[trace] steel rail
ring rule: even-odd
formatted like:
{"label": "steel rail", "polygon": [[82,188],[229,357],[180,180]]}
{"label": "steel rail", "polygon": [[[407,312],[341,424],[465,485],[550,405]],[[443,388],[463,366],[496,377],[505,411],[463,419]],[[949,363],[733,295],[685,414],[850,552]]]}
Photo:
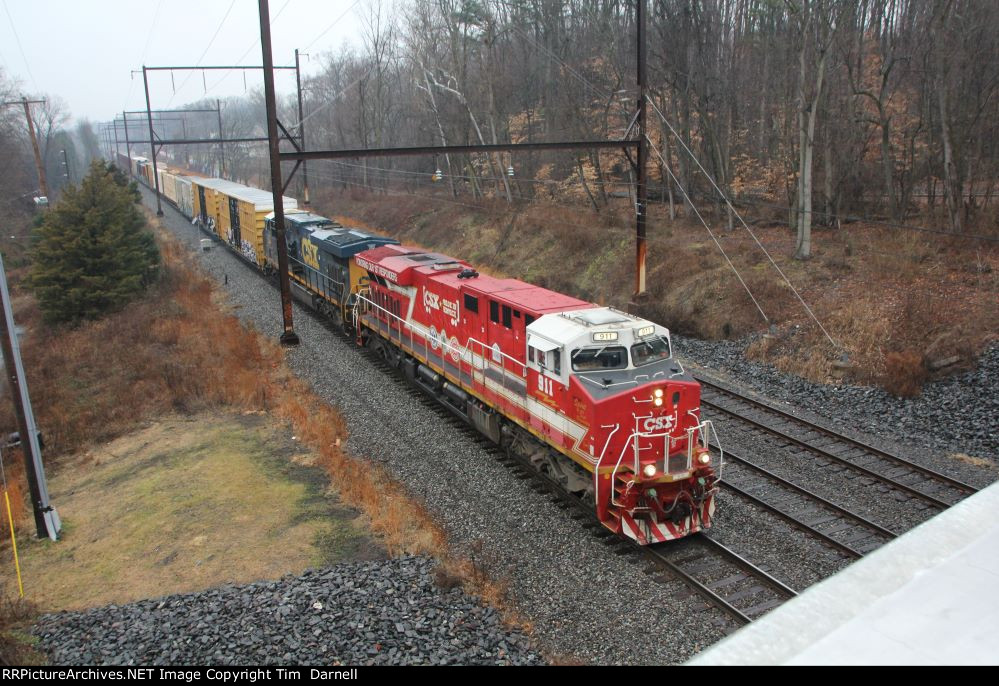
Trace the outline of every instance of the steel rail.
{"label": "steel rail", "polygon": [[861,440],[849,437],[830,429],[796,416],[786,411],[742,394],[695,375],[695,379],[704,386],[716,391],[733,397],[742,402],[779,416],[791,422],[804,425],[811,429],[841,442],[863,450],[883,459],[896,462],[933,479],[944,483],[969,495],[978,492],[977,488],[929,468],[906,459],[900,456],[871,445]]}
{"label": "steel rail", "polygon": [[642,550],[643,555],[651,559],[657,564],[666,568],[674,575],[693,588],[715,606],[723,611],[741,624],[749,624],[754,620],[745,614],[707,586],[696,579],[662,554],[656,550],[647,548]]}
{"label": "steel rail", "polygon": [[777,436],[791,443],[814,453],[821,457],[841,464],[868,477],[889,485],[893,488],[903,491],[932,505],[941,509],[948,509],[952,504],[897,481],[890,477],[857,464],[851,461],[766,424],[761,421],[753,419],[728,408],[713,403],[702,398],[701,402],[702,406],[711,407],[738,420]]}
{"label": "steel rail", "polygon": [[728,559],[737,566],[762,580],[774,589],[790,598],[797,596],[797,591],[785,584],[775,577],[761,569],[702,531],[697,537],[691,540],[707,542],[708,547],[713,549]]}
{"label": "steel rail", "polygon": [[755,471],[787,488],[816,501],[844,516],[854,520],[884,536],[891,538],[896,538],[898,533],[881,526],[854,512],[832,502],[813,492],[798,485],[727,449],[724,456],[728,459],[748,467],[751,471]]}
{"label": "steel rail", "polygon": [[839,541],[796,518],[775,505],[760,498],[727,481],[722,481],[720,486],[785,520],[794,527],[801,529],[818,538],[828,545],[855,559],[861,558],[865,554],[844,543]]}

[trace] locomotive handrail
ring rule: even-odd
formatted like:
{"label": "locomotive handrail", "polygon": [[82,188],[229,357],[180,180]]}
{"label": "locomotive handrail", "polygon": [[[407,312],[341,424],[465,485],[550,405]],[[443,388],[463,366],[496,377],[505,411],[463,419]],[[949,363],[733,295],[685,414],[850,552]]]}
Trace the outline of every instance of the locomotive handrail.
{"label": "locomotive handrail", "polygon": [[[635,449],[634,447],[635,463],[633,469],[633,473],[637,475],[640,473],[639,468],[639,455],[637,441],[638,438],[653,439],[660,437],[664,437],[664,446],[666,438],[671,438],[669,431],[661,432],[641,432],[636,429],[628,438],[625,443],[611,476],[611,500],[612,504],[620,507],[624,506],[623,503],[617,502],[615,495],[614,486],[617,474],[629,445],[634,441]],[[664,474],[668,474],[668,451],[667,449],[664,464]],[[690,462],[688,458],[687,471],[690,471]]]}
{"label": "locomotive handrail", "polygon": [[[724,450],[722,446],[716,430],[711,420],[703,420],[694,426],[687,429],[688,441],[687,451],[688,453],[688,468],[691,463],[693,458],[694,441],[693,436],[696,431],[699,435],[701,444],[707,451],[710,456],[711,444],[711,436],[714,437],[718,452],[718,467],[716,471],[718,480],[721,480],[724,462]],[[688,414],[698,420],[700,420],[693,411],[688,411]]]}
{"label": "locomotive handrail", "polygon": [[[500,350],[496,351],[477,339],[469,337],[465,345],[460,347],[451,345],[448,340],[440,340],[439,344],[444,349],[457,352],[459,360],[459,382],[460,380],[460,360],[464,359],[464,353],[470,352],[472,357],[468,364],[473,365],[476,355],[475,351],[469,349],[469,343],[476,343],[482,347],[482,354],[477,355],[483,365],[482,370],[495,364],[485,353],[487,349],[492,353],[498,352],[501,357],[508,359],[523,369],[523,377],[527,372],[527,365]],[[415,331],[424,338],[424,357],[429,359],[429,352],[427,348],[430,333],[428,329],[421,324],[407,320],[389,311],[361,293],[358,293],[358,302],[363,301],[371,308],[383,312],[387,318],[397,320],[403,326],[410,331],[411,340],[410,349],[415,349],[412,343],[412,334]],[[507,371],[504,364],[499,363],[499,370],[502,374],[502,383],[504,390],[508,390],[507,385]]]}
{"label": "locomotive handrail", "polygon": [[[321,279],[336,285],[342,293],[344,289],[344,284],[326,274],[322,273],[319,269],[313,267],[300,260],[289,255],[288,257],[289,261],[302,265],[308,272],[313,272]],[[322,294],[328,297],[329,295],[328,289],[324,286]],[[311,286],[311,281],[306,279],[307,283]]]}

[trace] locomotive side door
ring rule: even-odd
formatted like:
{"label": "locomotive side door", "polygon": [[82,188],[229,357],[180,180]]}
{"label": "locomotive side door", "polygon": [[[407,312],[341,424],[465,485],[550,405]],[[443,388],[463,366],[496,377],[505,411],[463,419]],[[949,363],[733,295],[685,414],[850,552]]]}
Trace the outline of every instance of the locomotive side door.
{"label": "locomotive side door", "polygon": [[467,288],[463,288],[461,305],[460,309],[462,329],[468,337],[478,342],[477,344],[470,344],[473,354],[483,354],[482,347],[487,344],[488,338],[485,322],[484,311],[488,306],[489,299],[477,291]]}
{"label": "locomotive side door", "polygon": [[527,344],[528,394],[541,404],[539,412],[532,412],[530,419],[532,426],[543,433],[549,434],[565,391],[565,361],[562,354],[562,346],[534,334],[529,334]]}
{"label": "locomotive side door", "polygon": [[[510,357],[517,359],[523,359],[523,335],[518,329],[523,327],[523,315],[516,308],[490,298],[487,324],[489,336],[488,343],[494,350],[498,350]],[[499,363],[503,358],[506,369],[515,375],[520,373],[521,367],[510,360],[494,354],[494,362]]]}

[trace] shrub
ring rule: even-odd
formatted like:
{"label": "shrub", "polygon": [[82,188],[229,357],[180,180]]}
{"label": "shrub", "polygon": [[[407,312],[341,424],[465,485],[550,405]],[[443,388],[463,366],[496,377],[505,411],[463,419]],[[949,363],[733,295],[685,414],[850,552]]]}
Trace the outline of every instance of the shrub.
{"label": "shrub", "polygon": [[123,174],[111,165],[95,160],[79,187],[69,186],[60,201],[46,216],[35,232],[32,253],[33,264],[30,280],[46,320],[51,323],[67,322],[72,323],[95,318],[120,308],[144,290],[156,274],[159,264],[159,254],[153,237],[137,204],[138,194],[128,183]]}
{"label": "shrub", "polygon": [[911,350],[887,353],[885,357],[885,370],[882,385],[888,392],[899,397],[914,397],[919,394],[927,378],[927,371],[921,355]]}

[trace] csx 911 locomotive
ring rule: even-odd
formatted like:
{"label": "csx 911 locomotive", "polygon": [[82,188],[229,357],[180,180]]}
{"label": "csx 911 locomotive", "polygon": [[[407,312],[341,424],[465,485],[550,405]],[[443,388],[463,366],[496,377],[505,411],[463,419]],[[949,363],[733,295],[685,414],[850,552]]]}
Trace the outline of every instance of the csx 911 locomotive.
{"label": "csx 911 locomotive", "polygon": [[[609,529],[644,545],[679,538],[711,526],[722,459],[708,451],[709,437],[717,444],[712,425],[700,417],[700,387],[673,356],[668,330],[644,319],[516,280],[484,276],[464,261],[400,244],[396,240],[341,225],[326,218],[296,209],[294,200],[286,198],[286,232],[292,288],[296,296],[329,318],[358,344],[372,348],[416,384],[497,444],[526,458],[569,491],[594,504],[598,518]],[[267,274],[277,270],[277,235],[269,194],[251,193],[215,179],[180,177],[193,188],[190,216]]]}

